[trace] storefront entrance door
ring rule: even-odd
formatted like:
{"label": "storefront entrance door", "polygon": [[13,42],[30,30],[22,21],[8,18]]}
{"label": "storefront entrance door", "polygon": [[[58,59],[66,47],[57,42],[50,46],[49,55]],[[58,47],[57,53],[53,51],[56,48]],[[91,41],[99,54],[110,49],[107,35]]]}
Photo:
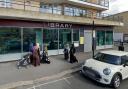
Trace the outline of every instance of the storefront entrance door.
{"label": "storefront entrance door", "polygon": [[58,53],[58,29],[43,29],[43,45],[47,45],[48,53],[48,55],[57,55]]}
{"label": "storefront entrance door", "polygon": [[71,32],[72,34],[72,30],[70,29],[60,29],[59,32],[59,54],[63,54],[63,52],[65,45],[67,45],[68,43],[69,47],[72,42],[71,38],[72,40],[71,36],[72,38]]}

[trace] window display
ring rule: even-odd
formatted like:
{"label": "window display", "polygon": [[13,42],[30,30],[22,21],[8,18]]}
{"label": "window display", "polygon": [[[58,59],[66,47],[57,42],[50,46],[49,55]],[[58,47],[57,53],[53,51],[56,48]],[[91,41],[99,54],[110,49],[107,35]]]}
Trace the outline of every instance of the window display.
{"label": "window display", "polygon": [[48,49],[49,50],[53,50],[58,49],[58,30],[56,29],[44,29],[43,32],[43,43],[47,45]]}
{"label": "window display", "polygon": [[106,31],[106,45],[112,45],[113,43],[113,32],[111,31]]}
{"label": "window display", "polygon": [[113,45],[113,31],[97,31],[97,46],[111,45]]}
{"label": "window display", "polygon": [[59,32],[59,49],[63,49],[66,44],[70,44],[69,45],[72,43],[71,38],[71,30],[69,29],[60,29]]}
{"label": "window display", "polygon": [[9,28],[4,27],[0,28],[0,54],[14,53],[21,52],[21,35],[20,28],[14,28],[10,27],[10,28]]}
{"label": "window display", "polygon": [[105,31],[97,31],[97,46],[101,46],[105,45]]}
{"label": "window display", "polygon": [[40,45],[40,49],[42,49],[42,45],[43,41],[42,31],[41,28],[24,28],[23,31],[23,51],[25,52],[29,52],[30,50],[30,46],[35,43],[39,43]]}
{"label": "window display", "polygon": [[73,30],[73,41],[79,41],[79,30],[75,29],[77,30]]}

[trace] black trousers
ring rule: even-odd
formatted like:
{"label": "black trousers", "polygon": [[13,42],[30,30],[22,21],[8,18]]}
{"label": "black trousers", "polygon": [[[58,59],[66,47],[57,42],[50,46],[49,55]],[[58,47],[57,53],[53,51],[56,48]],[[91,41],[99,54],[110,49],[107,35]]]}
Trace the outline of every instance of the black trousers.
{"label": "black trousers", "polygon": [[66,61],[69,57],[69,54],[68,53],[64,53],[64,58]]}
{"label": "black trousers", "polygon": [[78,61],[74,55],[75,54],[70,54],[70,63],[78,62]]}

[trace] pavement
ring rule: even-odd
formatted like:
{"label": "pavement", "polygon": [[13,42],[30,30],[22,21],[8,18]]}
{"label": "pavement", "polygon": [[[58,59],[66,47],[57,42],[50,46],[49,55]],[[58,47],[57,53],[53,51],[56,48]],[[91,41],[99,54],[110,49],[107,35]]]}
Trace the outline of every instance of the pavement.
{"label": "pavement", "polygon": [[[86,77],[78,72],[74,72],[76,73],[73,73],[69,75],[67,75],[61,78],[53,80],[45,81],[41,82],[43,83],[32,85],[34,86],[24,86],[16,88],[14,89],[113,89],[111,86],[102,84],[94,81],[94,80],[89,79],[91,78]],[[124,80],[123,82],[122,80],[120,87],[117,89],[128,89],[128,80]]]}
{"label": "pavement", "polygon": [[[36,67],[35,67],[31,65],[28,66],[28,68],[24,68],[24,67],[20,69],[17,69],[16,64],[17,63],[16,61],[14,62],[0,63],[0,89],[16,89],[17,87],[30,85],[32,86],[36,84],[41,82],[41,85],[44,80],[45,82],[51,80],[62,78],[64,76],[68,74],[74,73],[74,72],[78,71],[84,61],[92,56],[92,53],[90,52],[86,53],[82,52],[79,53],[76,53],[76,58],[77,58],[79,62],[77,63],[72,64],[65,60],[64,59],[63,55],[51,56],[49,57],[51,61],[51,64],[41,64],[40,66]],[[127,44],[123,46],[125,46],[125,51],[128,51],[128,47]],[[114,46],[114,49],[118,49],[118,46]],[[26,88],[19,88],[22,89],[28,89]],[[37,88],[32,88],[35,89],[39,89]],[[77,88],[73,88],[71,89],[75,89]],[[49,89],[51,88],[46,88]],[[57,88],[60,89],[62,88]],[[82,89],[84,88],[79,88]],[[99,89],[101,88],[96,88]],[[41,89],[43,89],[42,87]],[[66,89],[65,87],[64,89]]]}
{"label": "pavement", "polygon": [[79,68],[82,64],[83,62],[84,64],[85,59],[87,59],[91,57],[91,53],[76,53],[76,58],[77,58],[79,62],[77,63],[72,64],[65,60],[64,59],[63,55],[51,56],[49,57],[51,61],[51,64],[41,64],[40,66],[36,67],[35,67],[31,65],[28,66],[28,68],[24,68],[24,67],[20,69],[17,69],[16,64],[16,62],[0,63],[0,89],[12,89],[16,87],[25,85],[32,84],[36,81],[40,82],[40,81],[52,79],[61,77],[69,73],[71,73],[79,70]]}

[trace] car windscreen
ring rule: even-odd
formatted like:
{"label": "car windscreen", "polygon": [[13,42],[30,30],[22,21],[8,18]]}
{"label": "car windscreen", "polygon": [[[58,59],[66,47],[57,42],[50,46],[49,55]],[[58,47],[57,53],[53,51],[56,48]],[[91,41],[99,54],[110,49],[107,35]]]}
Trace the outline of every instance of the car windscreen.
{"label": "car windscreen", "polygon": [[121,58],[122,57],[113,55],[102,53],[97,53],[94,58],[96,60],[107,63],[117,65],[121,65]]}

